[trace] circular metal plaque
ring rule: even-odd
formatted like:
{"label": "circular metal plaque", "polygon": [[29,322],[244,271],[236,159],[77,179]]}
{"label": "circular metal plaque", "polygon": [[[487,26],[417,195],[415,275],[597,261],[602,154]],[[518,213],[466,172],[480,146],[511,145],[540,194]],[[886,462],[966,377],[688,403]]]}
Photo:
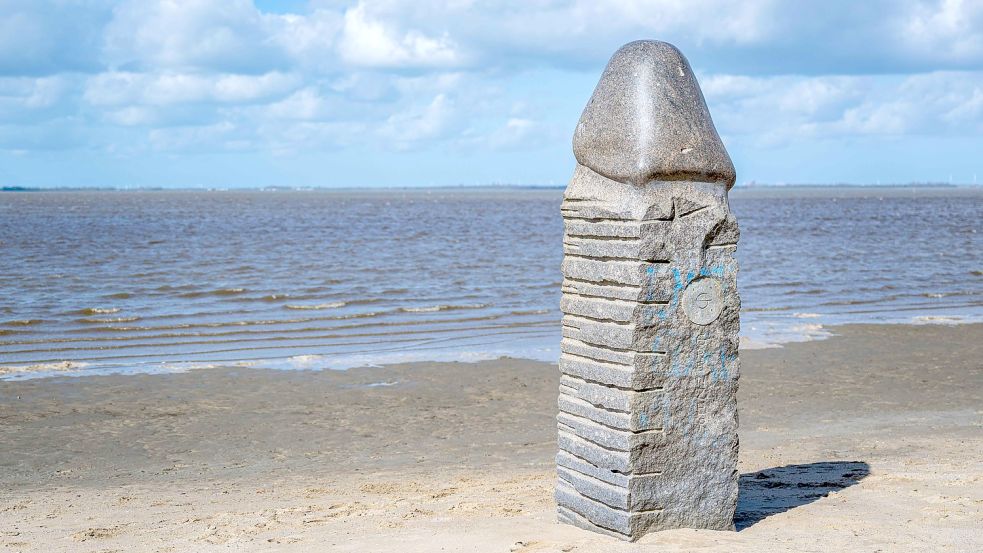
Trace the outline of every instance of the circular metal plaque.
{"label": "circular metal plaque", "polygon": [[714,278],[698,278],[690,283],[683,293],[682,300],[683,310],[691,321],[696,324],[703,325],[709,324],[716,320],[720,314],[723,307],[722,288],[718,280]]}

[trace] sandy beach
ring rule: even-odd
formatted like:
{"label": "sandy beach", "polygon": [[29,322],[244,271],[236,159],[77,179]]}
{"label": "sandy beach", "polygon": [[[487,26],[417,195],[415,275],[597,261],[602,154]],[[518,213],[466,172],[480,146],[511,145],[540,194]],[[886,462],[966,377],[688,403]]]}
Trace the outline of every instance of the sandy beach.
{"label": "sandy beach", "polygon": [[0,383],[0,543],[6,551],[490,551],[983,551],[983,393],[983,325],[939,326],[855,325],[833,328],[834,338],[771,349],[744,351],[740,393],[741,487],[736,533],[682,530],[649,535],[633,546],[556,523],[552,493],[558,372],[553,364],[507,359],[477,363],[416,364],[337,371],[282,371],[230,368],[171,374],[46,379]]}

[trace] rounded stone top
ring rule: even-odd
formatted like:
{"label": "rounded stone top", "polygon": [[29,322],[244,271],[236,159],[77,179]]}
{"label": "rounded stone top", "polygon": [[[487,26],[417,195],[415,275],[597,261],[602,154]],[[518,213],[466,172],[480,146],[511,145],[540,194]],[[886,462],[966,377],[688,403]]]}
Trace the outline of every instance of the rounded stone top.
{"label": "rounded stone top", "polygon": [[619,49],[610,60],[581,117],[573,138],[573,148],[577,162],[610,179],[639,185],[654,181],[689,181],[718,183],[730,189],[736,178],[734,166],[714,126],[698,83],[687,60],[677,48],[665,42],[644,40],[632,42]]}

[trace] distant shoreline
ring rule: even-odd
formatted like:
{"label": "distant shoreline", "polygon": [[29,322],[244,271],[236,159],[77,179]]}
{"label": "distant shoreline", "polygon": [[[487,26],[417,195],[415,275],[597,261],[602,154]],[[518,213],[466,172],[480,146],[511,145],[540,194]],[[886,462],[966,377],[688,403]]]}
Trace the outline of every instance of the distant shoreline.
{"label": "distant shoreline", "polygon": [[[424,191],[428,190],[447,191],[523,190],[563,190],[567,185],[489,185],[429,186],[375,187],[291,187],[285,186],[229,188],[211,187],[43,187],[8,186],[0,187],[0,192],[348,192],[399,191]],[[738,184],[733,188],[738,190],[783,189],[953,189],[974,189],[983,188],[983,184],[916,183],[898,184],[852,184],[846,183],[824,184],[756,184]]]}

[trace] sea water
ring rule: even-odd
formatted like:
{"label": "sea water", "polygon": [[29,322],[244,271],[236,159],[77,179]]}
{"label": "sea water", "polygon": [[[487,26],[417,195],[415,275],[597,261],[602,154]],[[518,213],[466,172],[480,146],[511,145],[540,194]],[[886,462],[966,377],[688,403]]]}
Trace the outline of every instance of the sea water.
{"label": "sea water", "polygon": [[[471,361],[506,356],[556,361],[560,334],[561,190],[484,189],[400,190],[367,191],[158,191],[26,192],[0,195],[0,378],[13,379],[59,374],[80,375],[113,372],[163,372],[227,365],[279,368],[319,369],[431,360]],[[904,322],[911,323],[977,321],[983,316],[983,188],[765,188],[733,189],[730,202],[743,231],[739,247],[743,345],[753,347],[824,337],[830,324]]]}

